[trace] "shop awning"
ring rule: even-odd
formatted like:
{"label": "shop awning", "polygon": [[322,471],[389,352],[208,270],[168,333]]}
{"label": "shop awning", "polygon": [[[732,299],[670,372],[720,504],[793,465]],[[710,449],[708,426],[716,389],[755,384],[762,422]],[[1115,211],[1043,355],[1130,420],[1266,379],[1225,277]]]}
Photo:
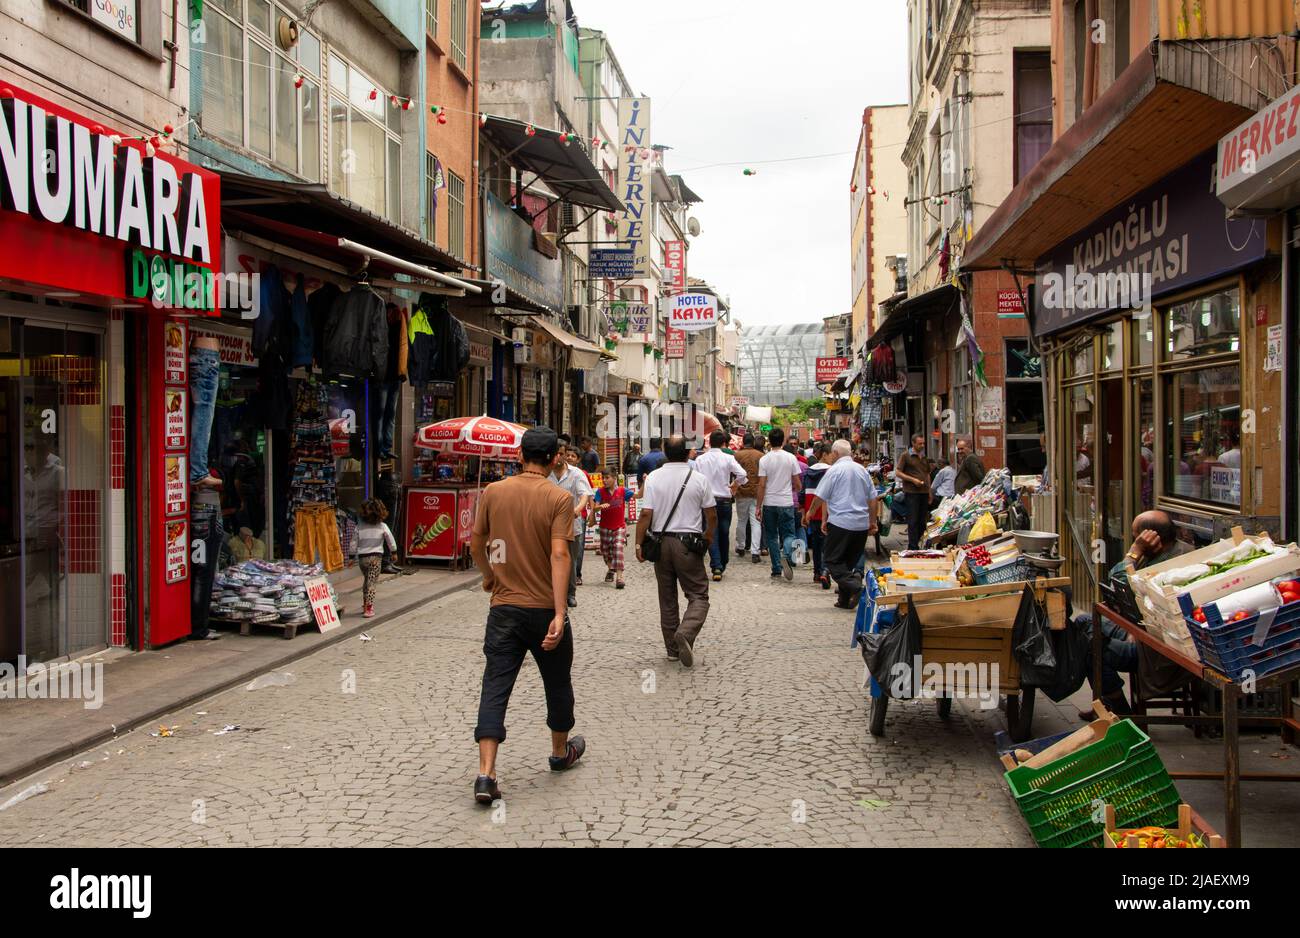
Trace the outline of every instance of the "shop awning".
{"label": "shop awning", "polygon": [[905,330],[910,322],[918,322],[931,316],[945,314],[954,309],[960,301],[960,291],[951,283],[945,283],[917,295],[896,302],[890,309],[887,316],[867,340],[866,344],[869,349],[890,341]]}
{"label": "shop awning", "polygon": [[1208,60],[1197,69],[1191,57],[1196,53],[1175,43],[1157,43],[1154,52],[1141,54],[1056,142],[980,228],[960,259],[962,270],[997,269],[1005,266],[1029,272],[1040,258],[1111,207],[1122,203],[1210,148],[1250,112],[1246,109],[1187,86],[1207,83]]}
{"label": "shop awning", "polygon": [[[488,308],[492,313],[503,316],[514,316],[529,317],[560,313],[559,311],[532,301],[520,293],[501,282],[481,278],[461,277],[464,281],[480,288],[481,292],[476,295],[467,296],[463,302],[468,305],[477,307]],[[504,303],[498,302],[503,294],[505,299]]]}
{"label": "shop awning", "polygon": [[507,161],[535,174],[563,201],[592,208],[622,212],[624,206],[602,177],[582,146],[578,143],[564,144],[558,131],[533,127],[533,135],[529,135],[528,130],[532,125],[499,116],[487,115],[481,127],[482,134],[504,152]]}
{"label": "shop awning", "polygon": [[614,356],[598,346],[574,335],[554,325],[545,319],[539,318],[533,323],[549,335],[551,339],[572,350],[571,362],[573,368],[583,370],[594,369],[601,360],[617,360]]}
{"label": "shop awning", "polygon": [[243,215],[290,225],[299,230],[307,230],[338,238],[350,239],[411,263],[447,272],[470,269],[467,263],[442,250],[417,234],[331,192],[323,185],[256,178],[236,173],[221,173],[222,215],[235,210]]}

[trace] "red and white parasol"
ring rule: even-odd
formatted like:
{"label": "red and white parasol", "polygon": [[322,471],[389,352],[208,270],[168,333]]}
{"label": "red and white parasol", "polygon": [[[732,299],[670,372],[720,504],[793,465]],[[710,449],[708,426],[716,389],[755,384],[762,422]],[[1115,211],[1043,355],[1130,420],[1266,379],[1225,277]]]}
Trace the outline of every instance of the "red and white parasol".
{"label": "red and white parasol", "polygon": [[522,437],[526,430],[524,426],[485,416],[449,419],[423,427],[417,433],[416,446],[449,454],[495,458],[517,458],[520,454]]}

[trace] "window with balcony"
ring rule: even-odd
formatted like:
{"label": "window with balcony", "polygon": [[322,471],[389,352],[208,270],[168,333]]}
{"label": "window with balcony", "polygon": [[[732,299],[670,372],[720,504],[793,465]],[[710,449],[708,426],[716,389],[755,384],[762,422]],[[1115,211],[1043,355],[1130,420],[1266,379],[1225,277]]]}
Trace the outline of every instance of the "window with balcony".
{"label": "window with balcony", "polygon": [[465,181],[449,170],[447,177],[448,209],[448,251],[454,256],[461,258],[466,256],[465,245]]}
{"label": "window with balcony", "polygon": [[439,15],[439,0],[428,0],[426,7],[426,30],[428,35],[436,39],[438,35]]}
{"label": "window with balcony", "polygon": [[1050,148],[1052,141],[1052,98],[1050,52],[1017,50],[1014,54],[1014,182],[1019,183]]}
{"label": "window with balcony", "polygon": [[390,93],[336,53],[329,54],[330,186],[337,193],[382,216],[400,221],[401,183],[401,145],[400,128],[402,109],[391,104]]}
{"label": "window with balcony", "polygon": [[467,36],[468,10],[466,0],[452,0],[451,7],[450,40],[452,62],[463,69],[467,68],[467,57],[466,50],[468,45]]}
{"label": "window with balcony", "polygon": [[265,0],[209,0],[202,23],[205,42],[191,45],[195,71],[201,75],[201,126],[206,134],[234,146],[251,151],[281,169],[313,182],[321,176],[321,43],[317,36],[302,29],[297,43],[286,50],[279,41],[278,24],[282,18],[297,19],[288,10]]}
{"label": "window with balcony", "polygon": [[445,188],[445,178],[442,172],[440,163],[433,153],[426,153],[425,165],[426,207],[424,222],[424,236],[428,241],[436,243],[436,219],[439,191]]}

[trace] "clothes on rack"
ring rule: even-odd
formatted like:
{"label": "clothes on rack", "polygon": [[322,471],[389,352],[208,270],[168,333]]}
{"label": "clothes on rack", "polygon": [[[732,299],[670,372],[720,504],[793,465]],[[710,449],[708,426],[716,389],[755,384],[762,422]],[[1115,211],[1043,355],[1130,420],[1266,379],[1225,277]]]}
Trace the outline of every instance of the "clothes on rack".
{"label": "clothes on rack", "polygon": [[344,559],[335,510],[330,505],[319,503],[309,503],[299,507],[295,513],[295,537],[294,560],[299,563],[310,565],[316,563],[318,554],[325,573],[336,572],[344,567]]}
{"label": "clothes on rack", "polygon": [[367,379],[384,377],[388,361],[388,327],[384,301],[366,284],[358,283],[348,292],[338,297],[333,303],[326,321],[321,369],[328,378],[345,375]]}

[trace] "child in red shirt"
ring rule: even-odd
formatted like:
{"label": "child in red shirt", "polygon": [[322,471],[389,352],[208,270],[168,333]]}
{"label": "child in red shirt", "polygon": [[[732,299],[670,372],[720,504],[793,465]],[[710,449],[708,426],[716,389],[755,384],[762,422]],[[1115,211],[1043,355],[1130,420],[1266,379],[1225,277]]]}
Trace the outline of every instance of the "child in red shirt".
{"label": "child in red shirt", "polygon": [[625,567],[624,550],[626,535],[626,501],[634,496],[633,490],[625,486],[612,486],[607,484],[596,492],[593,509],[599,516],[599,544],[600,552],[608,568],[605,582],[614,581],[617,589],[625,588],[623,576]]}

